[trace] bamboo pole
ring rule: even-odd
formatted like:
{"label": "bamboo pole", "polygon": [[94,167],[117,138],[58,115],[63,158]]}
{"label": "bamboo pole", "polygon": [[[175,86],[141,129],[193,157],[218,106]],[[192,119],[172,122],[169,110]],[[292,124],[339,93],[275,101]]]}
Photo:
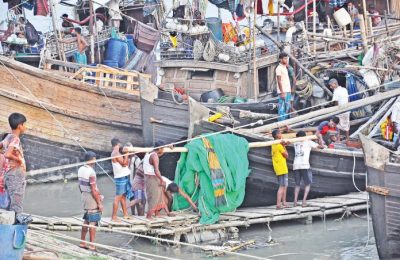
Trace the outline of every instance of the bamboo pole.
{"label": "bamboo pole", "polygon": [[[316,32],[316,0],[313,0],[313,33],[315,36]],[[313,46],[313,52],[315,56],[317,52],[317,45],[316,41],[314,41]],[[315,40],[315,37],[314,38]]]}
{"label": "bamboo pole", "polygon": [[306,30],[308,33],[308,0],[304,0],[305,2],[305,24]]}
{"label": "bamboo pole", "polygon": [[[309,136],[294,138],[276,140],[261,142],[255,142],[249,143],[249,148],[259,148],[273,146],[271,145],[282,143],[282,142],[289,143],[300,142],[308,140],[313,140],[317,139],[317,135],[309,135]],[[138,147],[124,147],[124,152],[128,152],[130,153],[134,152],[139,153],[146,153],[151,152],[155,149],[151,147],[146,148]],[[173,148],[165,147],[164,150],[165,153],[185,153],[189,151],[187,148],[183,147],[177,147]]]}
{"label": "bamboo pole", "polygon": [[355,109],[385,100],[400,95],[400,89],[396,89],[392,90],[372,96],[358,100],[349,103],[341,106],[336,106],[322,109],[315,111],[310,112],[304,115],[302,115],[282,121],[277,122],[263,126],[251,129],[246,129],[239,131],[246,133],[261,133],[269,131],[290,125],[291,126],[304,124],[305,120],[312,119],[314,120],[328,117],[333,114],[339,114]]}
{"label": "bamboo pole", "polygon": [[[299,62],[297,58],[292,55],[291,53],[287,53],[290,59],[292,59],[308,76],[312,79],[323,89],[324,89],[327,94],[331,97],[333,96],[331,91],[317,78],[304,66]],[[275,44],[280,48],[282,47],[282,44],[277,41],[262,29],[260,26],[256,25],[256,28],[264,35],[268,38]]]}
{"label": "bamboo pole", "polygon": [[90,38],[90,53],[91,51],[90,56],[90,62],[93,63],[94,63],[95,58],[94,57],[94,21],[93,21],[94,19],[93,4],[92,0],[89,0],[89,8],[90,18],[89,22]]}
{"label": "bamboo pole", "polygon": [[256,29],[255,25],[256,25],[257,14],[258,0],[255,0],[254,9],[253,28],[253,83],[254,99],[257,103],[258,92],[258,88],[257,85],[258,82],[257,77],[258,73],[257,68],[256,49]]}
{"label": "bamboo pole", "polygon": [[367,38],[365,25],[364,19],[362,15],[359,15],[359,20],[361,32],[362,43],[363,45],[364,52],[365,54],[368,50]]}
{"label": "bamboo pole", "polygon": [[[366,0],[364,0],[362,1],[363,7],[364,21],[368,22],[367,21],[368,17],[367,13]],[[368,25],[366,24],[363,25],[366,27],[368,27]],[[368,36],[368,34],[366,31],[366,36]],[[361,24],[360,27],[361,29]]]}
{"label": "bamboo pole", "polygon": [[61,34],[58,28],[56,21],[56,13],[55,6],[53,0],[49,0],[49,5],[52,19],[52,23],[54,32],[55,39],[59,57],[60,60],[65,61],[64,55],[62,49],[61,50],[61,45],[59,41],[60,38],[61,40]]}
{"label": "bamboo pole", "polygon": [[279,0],[278,1],[278,9],[277,24],[277,41],[280,42],[280,12],[281,6]]}

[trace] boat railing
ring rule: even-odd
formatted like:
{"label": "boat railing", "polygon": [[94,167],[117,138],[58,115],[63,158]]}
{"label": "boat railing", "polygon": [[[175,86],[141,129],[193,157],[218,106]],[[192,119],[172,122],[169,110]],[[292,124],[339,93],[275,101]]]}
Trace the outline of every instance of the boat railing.
{"label": "boat railing", "polygon": [[119,69],[114,68],[99,64],[95,67],[83,67],[78,70],[71,78],[75,79],[104,88],[110,88],[121,91],[130,93],[138,91],[139,85],[140,76],[148,76],[138,72]]}

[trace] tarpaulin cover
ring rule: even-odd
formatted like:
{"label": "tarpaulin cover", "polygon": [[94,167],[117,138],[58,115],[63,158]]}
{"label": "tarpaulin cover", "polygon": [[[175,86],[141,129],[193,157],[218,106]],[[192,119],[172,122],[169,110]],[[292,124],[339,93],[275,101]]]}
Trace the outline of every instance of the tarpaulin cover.
{"label": "tarpaulin cover", "polygon": [[[213,187],[211,173],[208,161],[208,154],[201,139],[194,140],[185,146],[189,151],[186,153],[182,153],[177,165],[175,176],[175,181],[184,192],[188,194],[197,205],[201,214],[200,224],[212,224],[218,222],[220,213],[233,211],[242,204],[245,194],[246,179],[250,172],[249,167],[249,163],[247,155],[249,148],[247,140],[232,134],[220,134],[207,137],[213,147],[225,176],[225,184],[227,204],[223,206],[216,207]],[[173,210],[182,210],[190,207],[189,203],[180,195],[175,195],[173,202]]]}

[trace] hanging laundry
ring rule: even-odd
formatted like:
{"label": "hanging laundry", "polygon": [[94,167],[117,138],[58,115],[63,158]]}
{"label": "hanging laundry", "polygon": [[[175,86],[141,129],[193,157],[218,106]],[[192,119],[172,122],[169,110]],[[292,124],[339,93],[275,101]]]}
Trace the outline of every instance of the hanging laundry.
{"label": "hanging laundry", "polygon": [[222,8],[230,11],[231,12],[235,12],[236,8],[236,0],[210,0],[208,1],[215,5],[219,8]]}
{"label": "hanging laundry", "polygon": [[29,10],[33,10],[34,6],[34,1],[32,0],[27,0],[29,1],[25,1],[22,5],[22,7]]}
{"label": "hanging laundry", "polygon": [[274,12],[274,5],[273,0],[269,0],[268,6],[268,10],[269,14],[273,14]]}
{"label": "hanging laundry", "polygon": [[245,18],[244,9],[242,1],[237,5],[235,12],[236,16],[236,19],[234,20],[239,21]]}
{"label": "hanging laundry", "polygon": [[34,5],[34,15],[37,16],[46,16],[50,13],[49,9],[49,5],[47,1],[48,0],[35,0]]}
{"label": "hanging laundry", "polygon": [[18,6],[21,4],[21,0],[9,0],[4,2],[8,2],[8,7],[9,11],[11,9],[15,9],[14,12],[17,13],[22,13],[22,9],[21,6]]}
{"label": "hanging laundry", "polygon": [[264,13],[263,10],[262,0],[257,0],[257,14],[263,14]]}
{"label": "hanging laundry", "polygon": [[137,23],[134,30],[134,36],[136,47],[142,51],[147,52],[151,52],[153,49],[160,36],[159,35],[159,31],[158,31],[151,27],[141,22],[137,22]]}

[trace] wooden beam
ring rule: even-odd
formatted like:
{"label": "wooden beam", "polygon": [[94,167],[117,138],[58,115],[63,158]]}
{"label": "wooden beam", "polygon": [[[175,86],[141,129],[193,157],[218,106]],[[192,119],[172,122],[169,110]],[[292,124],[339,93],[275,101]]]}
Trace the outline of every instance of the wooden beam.
{"label": "wooden beam", "polygon": [[369,192],[375,193],[379,195],[388,196],[390,192],[389,193],[389,189],[385,187],[375,186],[367,186],[366,189]]}
{"label": "wooden beam", "polygon": [[400,89],[392,90],[372,96],[358,100],[349,103],[341,106],[336,106],[322,109],[315,111],[310,112],[304,115],[302,115],[282,121],[277,122],[263,126],[251,129],[244,129],[237,132],[259,133],[266,132],[271,130],[276,129],[290,125],[291,126],[302,125],[308,120],[313,121],[326,118],[336,114],[340,114],[349,111],[375,103],[398,96],[400,95]]}
{"label": "wooden beam", "polygon": [[[308,136],[295,138],[283,139],[270,141],[262,142],[255,142],[249,143],[249,148],[259,148],[272,146],[274,144],[278,144],[283,142],[288,143],[301,142],[307,140],[313,140],[317,139],[317,135],[312,135]],[[148,148],[136,147],[124,147],[124,152],[128,152],[133,153],[131,152],[144,153],[151,152],[155,149],[151,147]],[[184,153],[189,151],[187,148],[183,147],[177,147],[173,148],[165,147],[164,150],[165,153]]]}

